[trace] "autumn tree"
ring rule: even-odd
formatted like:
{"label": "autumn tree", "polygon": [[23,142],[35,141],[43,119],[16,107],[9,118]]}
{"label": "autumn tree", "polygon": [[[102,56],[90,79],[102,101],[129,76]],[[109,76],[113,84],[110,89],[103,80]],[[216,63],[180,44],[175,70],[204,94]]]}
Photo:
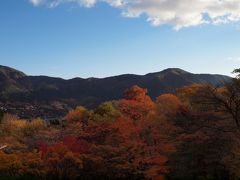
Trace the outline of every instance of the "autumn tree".
{"label": "autumn tree", "polygon": [[69,135],[76,135],[80,133],[87,125],[89,121],[89,118],[91,114],[91,112],[86,109],[86,108],[82,106],[79,106],[69,112],[67,114],[64,118],[63,122],[66,122],[62,124],[61,136],[63,137]]}
{"label": "autumn tree", "polygon": [[0,152],[0,175],[1,177],[10,178],[19,178],[23,177],[31,179],[37,178],[38,179],[43,178],[43,164],[39,153],[35,153],[29,152],[21,153],[7,154],[3,152]]}
{"label": "autumn tree", "polygon": [[[168,121],[171,117],[174,117],[179,110],[182,105],[178,98],[171,94],[163,95],[158,98],[156,103],[153,102],[150,97],[146,94],[147,90],[139,88],[137,85],[128,90],[124,94],[126,99],[120,100],[119,105],[120,109],[126,117],[132,121],[133,125],[137,127],[136,131],[135,131],[138,138],[134,140],[138,145],[135,152],[135,164],[138,164],[138,167],[141,171],[146,179],[163,179],[169,172],[169,168],[167,164],[169,155],[175,152],[175,146],[174,137],[176,137],[176,131],[177,129],[172,122]],[[128,128],[126,126],[125,130],[126,132]]]}
{"label": "autumn tree", "polygon": [[1,125],[1,130],[5,135],[14,136],[21,138],[26,137],[32,137],[38,133],[41,130],[46,128],[46,126],[45,122],[41,119],[36,119],[28,120],[20,119],[12,115],[6,114],[3,119],[3,121]]}
{"label": "autumn tree", "polygon": [[227,128],[226,130],[226,124],[223,118],[216,113],[211,111],[207,112],[186,111],[185,114],[178,114],[175,120],[176,124],[178,128],[178,135],[176,136],[177,144],[176,148],[176,152],[171,155],[169,159],[170,173],[167,175],[172,179],[206,179],[210,178],[215,179],[224,179],[228,176],[228,172],[222,160],[229,150],[231,143],[229,133]]}
{"label": "autumn tree", "polygon": [[148,96],[147,95],[147,91],[148,93],[147,89],[140,88],[140,87],[136,85],[134,86],[133,86],[129,89],[125,90],[124,94],[124,98],[127,100],[134,100],[140,102],[147,102],[151,101],[150,97]]}
{"label": "autumn tree", "polygon": [[[239,178],[239,150],[239,134],[229,130],[236,124],[227,117],[223,107],[211,99],[213,94],[209,92],[208,86],[192,85],[178,90],[176,94],[164,94],[159,96],[154,103],[147,94],[147,90],[134,86],[124,92],[124,100],[104,102],[91,111],[83,107],[78,107],[67,114],[65,118],[67,122],[65,126],[53,126],[47,127],[41,119],[31,120],[21,120],[8,114],[0,125],[0,142],[8,142],[9,148],[0,153],[0,175],[11,177],[21,177],[27,175],[41,179],[134,179],[147,179],[151,180],[164,179],[226,179],[230,177]],[[228,88],[215,88],[214,93],[228,102]],[[15,143],[25,148],[16,148]],[[201,106],[196,104],[202,102]]]}
{"label": "autumn tree", "polygon": [[4,117],[2,122],[0,126],[1,142],[5,144],[9,144],[8,148],[13,149],[15,149],[15,151],[21,151],[19,152],[25,151],[31,149],[31,150],[35,148],[36,146],[36,141],[39,137],[40,132],[41,132],[47,129],[46,123],[43,120],[39,119],[26,120],[17,118],[17,117],[7,114]]}
{"label": "autumn tree", "polygon": [[81,157],[79,153],[75,153],[69,150],[69,148],[64,143],[60,142],[55,144],[49,145],[43,144],[40,146],[40,150],[42,154],[42,160],[44,164],[46,176],[46,179],[57,179],[61,180],[70,179],[77,179],[82,174],[78,173],[81,171],[82,166],[82,162]]}
{"label": "autumn tree", "polygon": [[238,81],[239,80],[233,80],[233,81],[229,83],[224,87],[220,88],[212,86],[206,86],[199,95],[200,99],[199,103],[205,104],[208,108],[214,110],[214,111],[223,112],[225,115],[230,115],[230,117],[228,116],[228,119],[233,119],[235,123],[236,127],[240,128],[240,93],[239,95],[240,85]]}
{"label": "autumn tree", "polygon": [[224,165],[225,165],[229,172],[230,179],[239,179],[240,177],[240,139],[240,135],[239,131],[232,134],[231,142],[232,146],[228,149],[231,150],[224,156],[223,161]]}
{"label": "autumn tree", "polygon": [[85,108],[81,106],[76,107],[74,110],[72,110],[65,116],[65,118],[67,121],[67,122],[71,123],[78,122],[85,123],[86,125],[88,118],[88,110]]}
{"label": "autumn tree", "polygon": [[177,112],[182,108],[184,108],[183,104],[178,98],[178,97],[172,94],[163,94],[158,97],[156,101],[158,113],[161,114],[165,114],[167,116],[176,115]]}
{"label": "autumn tree", "polygon": [[114,122],[105,121],[107,122],[100,121],[96,121],[90,122],[88,126],[82,131],[77,139],[77,142],[82,142],[80,146],[81,147],[85,146],[86,147],[84,151],[82,151],[83,163],[83,168],[84,176],[88,179],[94,179],[98,178],[103,179],[139,179],[141,176],[141,172],[137,170],[138,165],[133,163],[135,158],[136,153],[138,149],[141,150],[141,148],[137,148],[138,143],[137,140],[136,128],[133,122],[122,117],[117,117]]}
{"label": "autumn tree", "polygon": [[108,122],[112,123],[120,116],[120,112],[119,111],[114,103],[109,101],[110,102],[105,102],[99,105],[93,112],[89,118],[90,121],[95,122]]}
{"label": "autumn tree", "polygon": [[162,95],[158,97],[156,101],[155,107],[156,108],[152,109],[153,113],[142,120],[138,123],[141,140],[143,141],[143,154],[141,158],[142,162],[142,166],[145,177],[149,179],[163,179],[169,172],[169,168],[168,164],[169,160],[169,156],[176,151],[176,141],[177,133],[178,129],[175,127],[173,119],[176,115],[180,108],[182,104],[177,97],[171,94],[165,94],[167,95]]}
{"label": "autumn tree", "polygon": [[138,86],[133,86],[132,88],[125,91],[124,94],[124,99],[120,100],[119,103],[119,107],[120,111],[134,120],[139,120],[145,117],[150,114],[154,108],[154,104],[150,97],[147,94],[147,90],[145,89],[143,89]]}
{"label": "autumn tree", "polygon": [[[151,122],[145,122],[140,134],[143,142],[143,155],[138,158],[141,159],[142,166],[141,167],[144,174],[146,178],[153,179],[164,178],[169,172],[169,168],[167,163],[168,163],[170,155],[175,152],[174,136],[170,139],[170,133],[175,134],[172,131],[174,128],[169,125],[165,124],[165,122],[159,122],[162,120],[158,119],[156,119]],[[164,124],[167,126],[160,126]]]}
{"label": "autumn tree", "polygon": [[[185,125],[184,130],[186,134],[182,136],[182,141],[174,158],[180,157],[172,161],[174,162],[185,165],[177,168],[173,165],[173,173],[179,173],[178,176],[187,177],[196,177],[196,176],[204,178],[221,179],[227,179],[229,178],[234,179],[239,178],[239,173],[237,169],[239,169],[239,160],[238,156],[239,140],[240,106],[240,84],[239,75],[240,69],[233,71],[238,75],[236,77],[226,82],[224,86],[218,87],[211,85],[202,85],[197,88],[185,87],[187,88],[179,90],[179,97],[185,93],[185,97],[190,100],[191,106],[189,107],[194,107],[194,112],[191,112],[192,115],[184,122],[192,122]],[[188,91],[192,89],[198,90],[193,93],[193,95]],[[183,169],[176,170],[181,167]]]}
{"label": "autumn tree", "polygon": [[189,108],[189,109],[198,111],[199,110],[203,110],[203,111],[207,109],[206,104],[201,103],[202,100],[199,94],[201,94],[203,90],[206,86],[207,85],[201,84],[193,84],[191,85],[182,87],[177,89],[176,94],[176,95],[183,104]]}

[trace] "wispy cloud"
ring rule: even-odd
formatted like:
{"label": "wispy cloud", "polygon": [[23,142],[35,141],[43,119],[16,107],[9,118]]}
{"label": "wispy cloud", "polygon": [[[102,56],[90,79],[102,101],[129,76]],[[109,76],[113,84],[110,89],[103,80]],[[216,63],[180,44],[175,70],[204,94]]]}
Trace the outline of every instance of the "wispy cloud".
{"label": "wispy cloud", "polygon": [[40,5],[43,1],[44,0],[30,0],[31,3],[35,6],[36,6]]}
{"label": "wispy cloud", "polygon": [[53,8],[60,5],[64,3],[76,3],[82,6],[87,7],[91,7],[95,5],[97,3],[96,0],[29,0],[34,6],[45,5],[51,8]]}
{"label": "wispy cloud", "polygon": [[225,60],[232,62],[240,63],[240,57],[229,57]]}
{"label": "wispy cloud", "polygon": [[240,21],[240,0],[29,0],[34,6],[45,5],[49,7],[55,7],[60,5],[64,3],[76,3],[82,6],[87,7],[93,7],[97,3],[101,2],[108,3],[110,6],[121,9],[123,16],[128,17],[136,18],[142,15],[147,15],[147,21],[151,23],[154,26],[159,26],[164,24],[168,24],[173,25],[176,30],[186,27],[195,26],[208,23],[209,24],[223,24]]}

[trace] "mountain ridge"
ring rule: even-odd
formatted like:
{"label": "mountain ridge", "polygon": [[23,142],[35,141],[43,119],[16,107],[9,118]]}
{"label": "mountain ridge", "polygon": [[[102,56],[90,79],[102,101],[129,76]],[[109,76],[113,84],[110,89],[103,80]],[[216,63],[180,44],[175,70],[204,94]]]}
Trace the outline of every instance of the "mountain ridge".
{"label": "mountain ridge", "polygon": [[22,72],[6,66],[0,66],[0,103],[4,104],[11,103],[10,107],[19,102],[20,105],[26,103],[35,105],[47,106],[53,103],[56,104],[56,103],[64,109],[64,107],[72,108],[78,105],[82,105],[90,108],[95,107],[102,102],[115,99],[120,99],[124,90],[134,85],[137,85],[144,88],[147,88],[150,96],[154,99],[164,93],[173,93],[178,88],[192,84],[205,83],[216,85],[222,85],[231,79],[230,77],[222,75],[200,74],[194,74],[178,68],[169,68],[159,72],[149,73],[145,75],[125,74],[102,78],[88,78],[84,79],[78,77],[67,80],[62,78],[43,76],[29,76]]}
{"label": "mountain ridge", "polygon": [[0,65],[0,74],[2,70],[10,70],[16,73],[22,74],[22,76],[37,77],[46,77],[50,78],[61,79],[66,81],[70,80],[79,79],[85,80],[90,79],[101,79],[112,78],[122,76],[138,76],[142,77],[143,76],[147,76],[162,73],[170,73],[170,72],[174,73],[178,72],[180,74],[186,74],[203,75],[216,75],[223,76],[231,78],[230,76],[214,73],[193,73],[188,71],[182,70],[184,69],[174,67],[170,68],[167,68],[160,71],[152,72],[141,75],[139,74],[130,73],[115,75],[113,75],[105,77],[90,77],[84,78],[77,76],[78,77],[68,78],[68,79],[60,77],[44,75],[29,75],[25,73],[24,72],[8,66]]}

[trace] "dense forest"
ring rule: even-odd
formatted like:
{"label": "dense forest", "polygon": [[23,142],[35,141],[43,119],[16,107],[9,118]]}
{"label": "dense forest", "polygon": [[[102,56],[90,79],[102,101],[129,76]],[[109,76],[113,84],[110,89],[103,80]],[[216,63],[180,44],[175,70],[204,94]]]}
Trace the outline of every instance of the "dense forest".
{"label": "dense forest", "polygon": [[222,87],[205,84],[194,84],[180,88],[173,94],[163,94],[153,101],[148,94],[147,90],[135,85],[124,91],[122,99],[102,103],[96,109],[89,109],[79,106],[67,113],[64,119],[57,121],[47,122],[41,119],[26,120],[17,118],[13,115],[0,113],[0,179],[58,179],[62,180],[115,179],[146,179],[150,180],[173,179],[195,179],[199,180],[230,179],[240,179],[240,70],[235,70],[236,78]]}

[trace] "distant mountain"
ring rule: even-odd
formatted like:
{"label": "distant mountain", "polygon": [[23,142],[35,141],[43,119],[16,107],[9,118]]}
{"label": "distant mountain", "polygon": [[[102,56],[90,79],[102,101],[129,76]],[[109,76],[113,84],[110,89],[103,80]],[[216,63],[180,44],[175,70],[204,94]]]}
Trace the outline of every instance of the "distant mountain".
{"label": "distant mountain", "polygon": [[94,107],[104,101],[122,98],[121,97],[124,90],[134,85],[138,85],[144,88],[147,88],[150,96],[154,99],[162,93],[174,92],[177,88],[195,83],[209,83],[215,85],[223,85],[223,83],[230,80],[230,77],[221,75],[203,74],[193,74],[177,68],[170,68],[159,72],[142,75],[127,74],[123,75],[104,78],[87,78],[89,79],[76,78],[68,80],[44,76],[28,76],[17,70],[4,66],[0,66],[0,102],[5,103],[13,103],[17,102],[35,104],[48,104],[54,102],[59,102],[67,106],[72,107],[78,105],[83,105],[89,107]]}

